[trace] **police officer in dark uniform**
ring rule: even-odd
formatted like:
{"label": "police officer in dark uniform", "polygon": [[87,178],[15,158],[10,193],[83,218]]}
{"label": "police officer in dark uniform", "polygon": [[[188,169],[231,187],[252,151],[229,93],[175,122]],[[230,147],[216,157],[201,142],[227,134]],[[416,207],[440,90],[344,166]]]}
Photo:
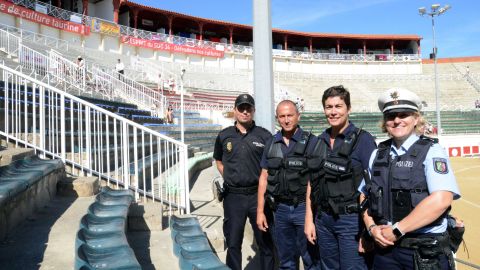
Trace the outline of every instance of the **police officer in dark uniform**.
{"label": "police officer in dark uniform", "polygon": [[[305,213],[305,195],[309,175],[307,165],[307,157],[316,142],[316,137],[302,130],[298,125],[300,114],[294,102],[289,100],[284,100],[277,105],[276,116],[282,130],[276,133],[265,149],[261,163],[262,170],[259,182],[257,218],[257,224],[260,230],[266,232],[268,228],[273,233],[280,264],[280,269],[298,269],[298,262],[300,255],[305,269],[317,269],[317,247],[308,244],[307,240],[303,232]],[[270,207],[274,212],[274,221],[273,228],[269,228],[265,213]]]}
{"label": "police officer in dark uniform", "polygon": [[409,90],[398,88],[393,88],[382,94],[378,101],[379,108],[383,113],[382,129],[392,138],[379,144],[378,150],[373,152],[370,160],[369,171],[371,179],[366,178],[359,189],[368,197],[368,210],[362,215],[369,233],[376,243],[374,262],[374,268],[394,270],[399,269],[454,269],[454,264],[447,229],[447,215],[453,199],[460,198],[460,193],[445,150],[433,139],[420,136],[422,128],[422,117],[419,112],[421,105],[421,101],[417,95]]}
{"label": "police officer in dark uniform", "polygon": [[322,173],[318,176],[311,179],[307,193],[307,208],[305,220],[305,233],[308,239],[312,243],[318,242],[321,263],[322,269],[367,269],[366,259],[358,252],[359,236],[363,227],[359,215],[359,194],[357,190],[363,178],[363,171],[367,169],[369,157],[376,146],[374,139],[371,134],[358,128],[349,121],[349,114],[351,110],[350,95],[347,89],[340,85],[332,87],[324,91],[322,101],[326,118],[331,127],[325,130],[319,137],[318,143],[315,147],[314,154],[315,159],[321,158],[324,162],[315,162],[322,167]]}
{"label": "police officer in dark uniform", "polygon": [[262,127],[256,126],[253,120],[255,109],[255,103],[253,97],[248,94],[241,94],[236,98],[234,112],[235,121],[234,125],[223,130],[217,135],[214,151],[214,157],[218,169],[224,180],[224,186],[225,192],[223,201],[224,213],[224,220],[223,229],[226,240],[227,248],[226,264],[233,270],[242,270],[242,260],[241,249],[243,240],[245,224],[248,217],[254,233],[255,239],[258,245],[261,268],[267,270],[274,269],[273,244],[270,234],[259,231],[256,222],[258,179],[260,174],[260,161],[266,142],[271,138],[271,133]]}

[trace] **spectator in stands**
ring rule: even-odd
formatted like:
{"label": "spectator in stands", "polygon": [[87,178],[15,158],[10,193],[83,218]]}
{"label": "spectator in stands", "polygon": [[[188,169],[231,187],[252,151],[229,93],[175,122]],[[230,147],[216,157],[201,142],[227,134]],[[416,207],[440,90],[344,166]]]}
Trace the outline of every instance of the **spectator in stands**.
{"label": "spectator in stands", "polygon": [[248,94],[241,94],[235,99],[234,115],[235,121],[234,125],[223,129],[218,135],[216,139],[213,156],[216,161],[217,169],[223,177],[225,194],[223,199],[224,219],[223,230],[226,241],[227,249],[226,262],[227,266],[234,270],[242,270],[242,256],[241,251],[246,220],[248,216],[258,246],[261,269],[268,270],[274,270],[273,246],[270,233],[261,232],[256,225],[258,180],[260,173],[260,160],[266,143],[271,137],[271,133],[262,127],[256,126],[253,120],[255,109],[255,103],[253,97]]}
{"label": "spectator in stands", "polygon": [[83,56],[78,56],[77,59],[77,64],[80,69],[86,68],[85,67],[85,62],[83,58],[81,57]]}
{"label": "spectator in stands", "polygon": [[166,123],[168,124],[172,124],[174,123],[173,119],[174,117],[173,113],[173,109],[171,105],[169,105],[168,109],[167,107],[166,118]]}
{"label": "spectator in stands", "polygon": [[172,75],[170,75],[168,80],[168,84],[169,92],[170,94],[175,93],[175,81]]}
{"label": "spectator in stands", "polygon": [[82,56],[78,56],[76,62],[79,69],[79,72],[73,73],[76,74],[76,81],[82,86],[83,76],[87,75],[85,73],[85,62]]}
{"label": "spectator in stands", "polygon": [[122,64],[121,59],[116,60],[118,61],[116,65],[115,64],[115,69],[118,74],[118,79],[121,80],[122,80],[123,74],[124,76],[124,71],[125,67],[123,63]]}
{"label": "spectator in stands", "polygon": [[[360,194],[357,190],[363,178],[363,171],[367,169],[370,156],[376,147],[375,140],[371,134],[357,127],[348,120],[351,109],[350,94],[342,85],[331,87],[324,91],[322,101],[325,116],[330,126],[318,138],[319,142],[313,155],[319,158],[322,162],[317,162],[325,174],[320,173],[317,178],[312,177],[307,188],[306,204],[305,231],[308,240],[312,243],[318,242],[320,259],[322,269],[368,269],[366,258],[359,253],[359,235],[363,231],[363,227],[359,220],[360,207],[358,199]],[[316,218],[313,213],[317,213]]]}
{"label": "spectator in stands", "polygon": [[480,101],[478,98],[475,102],[475,108],[480,108]]}
{"label": "spectator in stands", "polygon": [[160,73],[158,74],[157,83],[157,91],[161,93],[162,95],[164,94],[163,91],[163,83],[162,74]]}
{"label": "spectator in stands", "polygon": [[403,269],[451,269],[454,264],[449,235],[446,231],[448,226],[447,216],[454,199],[460,198],[460,192],[446,152],[434,139],[418,136],[418,124],[422,117],[419,112],[421,106],[419,97],[414,93],[405,89],[394,88],[383,93],[378,100],[379,109],[383,114],[382,129],[391,138],[379,144],[378,150],[373,152],[370,159],[368,171],[370,176],[363,181],[359,189],[362,193],[361,199],[368,198],[368,209],[362,213],[363,220],[369,233],[375,242],[374,269],[398,270]]}
{"label": "spectator in stands", "polygon": [[301,97],[299,106],[300,112],[304,112],[305,108],[305,102],[303,98],[302,99]]}
{"label": "spectator in stands", "polygon": [[467,64],[466,69],[465,75],[468,76],[469,75],[470,69],[468,65]]}

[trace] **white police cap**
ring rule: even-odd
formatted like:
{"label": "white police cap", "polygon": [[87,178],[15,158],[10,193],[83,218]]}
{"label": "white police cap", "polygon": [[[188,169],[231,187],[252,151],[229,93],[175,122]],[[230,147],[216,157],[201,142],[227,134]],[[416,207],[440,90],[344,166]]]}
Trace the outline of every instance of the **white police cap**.
{"label": "white police cap", "polygon": [[413,112],[421,110],[421,101],[419,97],[414,93],[406,89],[400,88],[391,88],[380,95],[378,102],[378,107],[382,113],[399,112]]}

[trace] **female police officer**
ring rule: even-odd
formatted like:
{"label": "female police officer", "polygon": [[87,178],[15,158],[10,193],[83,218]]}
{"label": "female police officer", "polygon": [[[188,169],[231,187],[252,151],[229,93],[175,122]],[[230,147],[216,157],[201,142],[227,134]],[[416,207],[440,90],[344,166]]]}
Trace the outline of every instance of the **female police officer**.
{"label": "female police officer", "polygon": [[382,129],[392,138],[381,143],[376,151],[372,153],[369,165],[369,171],[371,179],[365,179],[365,185],[359,188],[369,198],[368,211],[364,212],[363,217],[366,227],[376,243],[374,262],[374,269],[450,269],[453,265],[446,233],[447,223],[446,216],[453,200],[461,197],[446,153],[436,140],[417,135],[420,128],[421,116],[419,112],[421,101],[416,94],[405,89],[390,89],[381,95],[378,101],[379,108],[383,113]]}
{"label": "female police officer", "polygon": [[[315,164],[315,157],[319,159],[318,165],[323,167],[324,176],[321,171],[318,176],[313,176],[307,188],[305,227],[305,233],[311,244],[318,240],[322,269],[368,269],[365,260],[358,251],[358,237],[361,230],[359,214],[359,207],[358,200],[359,194],[357,190],[363,177],[363,171],[368,168],[368,161],[371,154],[376,147],[375,142],[371,134],[356,127],[349,120],[349,114],[351,109],[350,94],[342,85],[331,87],[324,91],[322,101],[326,118],[331,127],[325,130],[319,137],[319,143],[315,146],[314,157],[308,160]],[[320,212],[314,221],[313,209],[318,206]]]}

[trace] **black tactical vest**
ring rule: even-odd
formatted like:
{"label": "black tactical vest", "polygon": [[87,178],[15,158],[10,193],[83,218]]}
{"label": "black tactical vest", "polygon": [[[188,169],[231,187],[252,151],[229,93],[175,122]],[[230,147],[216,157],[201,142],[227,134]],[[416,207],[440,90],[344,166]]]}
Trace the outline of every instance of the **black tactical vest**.
{"label": "black tactical vest", "polygon": [[[369,214],[373,217],[377,224],[387,224],[388,221],[397,222],[401,220],[411,212],[416,205],[429,195],[423,163],[431,146],[437,141],[421,136],[409,149],[405,154],[391,159],[390,150],[392,139],[383,142],[379,145],[377,154],[373,163],[371,181],[367,185],[369,204]],[[442,220],[442,216],[430,225],[435,225]]]}
{"label": "black tactical vest", "polygon": [[340,148],[329,154],[327,154],[328,145],[323,140],[319,140],[315,148],[314,155],[323,157],[322,170],[317,176],[312,178],[311,185],[312,190],[311,197],[312,202],[316,202],[320,207],[324,211],[333,213],[334,215],[358,212],[358,197],[359,193],[357,190],[360,183],[363,178],[363,170],[361,166],[353,167],[351,163],[351,155],[362,132],[362,130],[357,128],[350,136],[346,137]]}
{"label": "black tactical vest", "polygon": [[309,140],[311,133],[307,132],[302,132],[302,139],[296,143],[293,150],[284,158],[281,148],[281,143],[271,143],[267,156],[268,169],[267,188],[267,194],[273,196],[277,201],[284,202],[288,201],[296,205],[300,202],[305,201],[306,188],[309,177],[306,153],[305,153]]}

